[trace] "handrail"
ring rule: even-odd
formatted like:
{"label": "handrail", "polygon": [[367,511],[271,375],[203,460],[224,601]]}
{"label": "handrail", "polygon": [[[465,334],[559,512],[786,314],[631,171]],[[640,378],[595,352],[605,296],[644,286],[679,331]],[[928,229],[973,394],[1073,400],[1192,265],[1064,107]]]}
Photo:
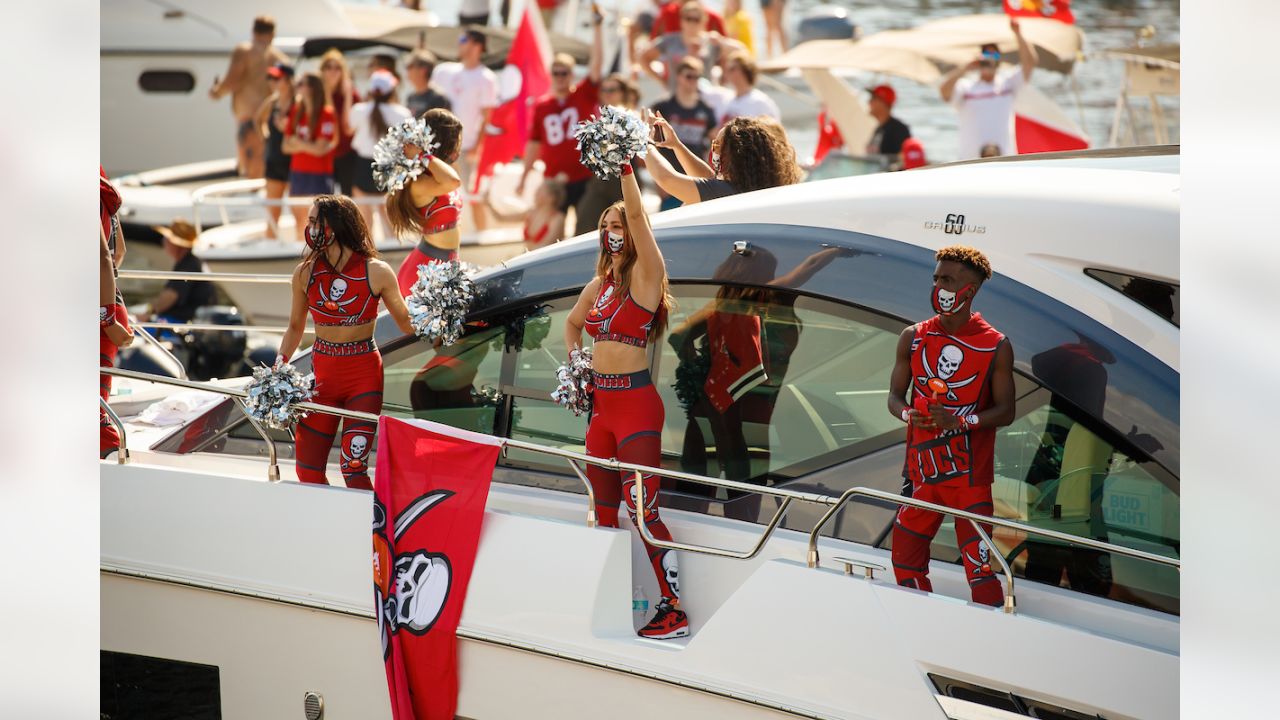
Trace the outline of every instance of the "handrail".
{"label": "handrail", "polygon": [[[156,338],[150,333],[143,332],[136,334],[141,336],[143,340],[156,348],[176,364],[179,370],[181,379],[185,380],[189,379],[185,366],[177,357]],[[139,327],[144,328],[153,326],[156,324],[146,323],[141,323],[132,317],[130,317],[130,323],[132,327]]]}
{"label": "handrail", "polygon": [[109,420],[118,432],[120,445],[117,454],[117,464],[127,464],[130,458],[126,440],[127,440],[124,424],[121,420],[116,412],[110,406],[106,399],[100,396],[100,405],[104,410]]}
{"label": "handrail", "polygon": [[[243,332],[252,331],[283,333],[289,330],[287,326],[228,325],[201,323],[180,323],[152,322],[139,322],[132,324],[136,327],[158,329],[197,331],[239,331]],[[308,326],[304,328],[304,332],[314,332],[314,327]]]}
{"label": "handrail", "polygon": [[646,503],[641,471],[635,471],[635,485],[636,497],[635,525],[643,540],[647,543],[660,548],[696,552],[734,559],[746,560],[756,557],[781,520],[793,499],[786,496],[753,547],[743,553],[709,546],[697,546],[673,541],[664,541],[657,538],[649,531],[645,514]]}
{"label": "handrail", "polygon": [[222,273],[206,272],[186,272],[139,270],[123,270],[119,271],[118,277],[124,279],[183,280],[230,282],[273,283],[287,284],[292,281],[292,275],[278,274]]}
{"label": "handrail", "polygon": [[[843,505],[850,500],[874,499],[901,506],[911,506],[973,521],[982,537],[995,552],[995,547],[977,523],[984,523],[1102,551],[1168,566],[1180,571],[1180,560],[1087,538],[1036,527],[998,517],[990,517],[869,488],[853,487],[843,492],[839,497],[795,491],[696,475],[683,472],[588,456],[584,454],[509,438],[499,438],[504,447],[522,449],[563,458],[569,461],[587,488],[589,501],[593,500],[589,482],[576,463],[585,463],[617,471],[626,471],[687,480],[716,487],[773,496],[784,500],[754,547],[745,553],[711,547],[659,541],[648,532],[642,514],[638,513],[637,529],[646,540],[656,546],[736,559],[750,559],[758,553],[780,522],[791,501],[810,502],[830,507],[810,532],[807,563],[812,568],[820,567],[817,540],[819,532]],[[117,368],[101,368],[103,374],[200,390],[243,399],[248,394],[243,390],[172,378]],[[340,417],[377,423],[379,415],[302,401],[294,406],[309,412],[321,412]],[[1004,558],[996,551],[997,559],[1009,579],[1009,594],[1006,598],[1006,610],[1012,612],[1012,574]],[[643,484],[637,481],[637,506],[643,508]],[[594,522],[594,502],[591,503],[587,521]]]}
{"label": "handrail", "polygon": [[246,418],[267,444],[269,457],[268,478],[268,482],[280,482],[281,478],[277,461],[277,454],[275,442],[257,420],[252,415],[245,401],[241,398],[237,403]]}

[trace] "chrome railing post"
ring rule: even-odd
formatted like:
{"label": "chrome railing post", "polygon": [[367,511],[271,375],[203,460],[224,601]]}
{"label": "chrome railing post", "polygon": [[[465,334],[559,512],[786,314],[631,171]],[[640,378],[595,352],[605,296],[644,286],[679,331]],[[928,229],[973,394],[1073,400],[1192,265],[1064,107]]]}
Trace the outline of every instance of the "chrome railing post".
{"label": "chrome railing post", "polygon": [[817,539],[820,531],[831,518],[852,495],[857,488],[851,488],[843,493],[819,520],[810,533],[806,560],[808,568],[817,568],[820,562],[820,558],[817,546]]}
{"label": "chrome railing post", "polygon": [[[582,482],[585,488],[588,500],[587,521],[587,527],[597,527],[596,505],[595,501],[594,490],[587,476],[574,459],[566,459],[569,465]],[[506,450],[505,443],[503,447],[504,455]]]}
{"label": "chrome railing post", "polygon": [[979,536],[981,542],[985,543],[990,555],[995,557],[1005,576],[1007,589],[1004,595],[1003,609],[1005,613],[1012,614],[1016,613],[1016,601],[1014,591],[1014,574],[1003,555],[994,544],[979,522],[969,522]]}
{"label": "chrome railing post", "polygon": [[641,537],[647,544],[663,549],[695,552],[733,559],[746,560],[753,558],[759,553],[782,519],[793,498],[784,496],[783,501],[753,546],[747,552],[739,552],[708,546],[701,546],[671,541],[660,540],[653,536],[647,526],[644,510],[646,501],[641,472],[636,469],[635,476],[636,509],[634,523]]}
{"label": "chrome railing post", "polygon": [[146,342],[154,346],[175,363],[179,369],[181,379],[185,380],[189,379],[184,365],[173,353],[163,346],[159,340],[149,333],[145,332],[145,328],[168,325],[170,327],[175,327],[174,325],[164,324],[142,323],[138,322],[135,318],[131,317],[130,320],[132,326],[140,329],[140,334]]}
{"label": "chrome railing post", "polygon": [[123,423],[117,414],[105,399],[100,397],[100,404],[110,421],[116,429],[119,436],[119,449],[117,453],[117,464],[123,465],[128,463],[130,459],[125,428]]}
{"label": "chrome railing post", "polygon": [[253,417],[243,399],[238,399],[237,404],[245,415],[247,420],[255,429],[266,443],[268,450],[269,467],[268,470],[268,478],[269,482],[280,482],[280,473],[277,461],[277,452],[275,443],[268,433],[257,420]]}

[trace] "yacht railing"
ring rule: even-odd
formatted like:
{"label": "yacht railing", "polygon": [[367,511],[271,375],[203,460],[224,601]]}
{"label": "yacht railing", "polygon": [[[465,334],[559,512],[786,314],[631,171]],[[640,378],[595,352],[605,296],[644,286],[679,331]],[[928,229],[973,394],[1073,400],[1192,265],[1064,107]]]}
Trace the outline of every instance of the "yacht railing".
{"label": "yacht railing", "polygon": [[[594,494],[581,464],[590,464],[616,471],[634,472],[636,479],[636,527],[645,541],[655,547],[743,560],[754,558],[775,531],[792,501],[799,501],[825,505],[829,508],[809,533],[807,563],[810,568],[820,568],[817,542],[820,531],[848,501],[875,501],[918,508],[973,522],[982,540],[994,551],[996,547],[980,524],[987,524],[1061,542],[1154,563],[1181,571],[1181,560],[1088,538],[1036,527],[1012,520],[981,515],[865,487],[852,487],[836,497],[709,477],[596,457],[510,438],[500,438],[504,455],[510,447],[564,458],[585,487],[588,502],[587,525],[596,526]],[[782,502],[754,545],[745,551],[661,540],[651,534],[644,517],[645,502],[642,475],[681,479],[715,487],[780,498]],[[239,399],[242,411],[248,412],[242,403],[247,391],[116,368],[101,368],[102,374],[205,391]],[[309,412],[320,412],[344,418],[376,423],[381,415],[302,401],[294,406]],[[997,551],[992,553],[1005,576],[1004,611],[1011,614],[1016,612],[1014,575],[1006,559]],[[280,482],[275,445],[264,428],[251,418],[247,418],[268,445],[270,467],[267,480]],[[123,424],[103,401],[114,424],[119,428],[124,449]],[[123,464],[130,462],[127,453],[122,451],[116,462]]]}
{"label": "yacht railing", "polygon": [[[225,197],[229,195],[244,195],[265,189],[265,179],[240,179],[215,183],[198,188],[192,192],[192,208],[197,233],[203,232],[200,205],[211,205],[217,207],[221,224],[225,225],[232,222],[226,208],[233,207],[276,207],[309,206],[314,202],[314,198],[309,196],[297,197],[288,196],[277,199],[271,199],[263,197]],[[377,206],[386,202],[382,196],[354,197],[347,198],[357,205]],[[265,218],[273,231],[279,230],[277,224],[268,213]]]}

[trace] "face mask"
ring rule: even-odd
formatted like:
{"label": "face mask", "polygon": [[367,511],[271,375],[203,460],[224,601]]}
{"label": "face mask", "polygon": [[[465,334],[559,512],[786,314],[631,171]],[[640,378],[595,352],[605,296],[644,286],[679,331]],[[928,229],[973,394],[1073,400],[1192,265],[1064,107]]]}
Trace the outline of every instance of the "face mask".
{"label": "face mask", "polygon": [[967,284],[954,294],[941,288],[935,287],[931,297],[932,306],[936,313],[945,316],[953,315],[960,311],[970,298],[966,297],[962,300],[958,300],[959,296],[963,295],[972,288],[972,284]]}
{"label": "face mask", "polygon": [[606,248],[610,255],[615,255],[621,253],[624,243],[624,235],[617,234],[601,229],[601,239],[602,243]]}
{"label": "face mask", "polygon": [[319,251],[327,245],[328,241],[323,230],[319,224],[309,222],[305,230],[305,239],[308,245],[314,250]]}
{"label": "face mask", "polygon": [[720,153],[714,150],[711,155],[711,166],[715,175],[719,175],[721,170]]}

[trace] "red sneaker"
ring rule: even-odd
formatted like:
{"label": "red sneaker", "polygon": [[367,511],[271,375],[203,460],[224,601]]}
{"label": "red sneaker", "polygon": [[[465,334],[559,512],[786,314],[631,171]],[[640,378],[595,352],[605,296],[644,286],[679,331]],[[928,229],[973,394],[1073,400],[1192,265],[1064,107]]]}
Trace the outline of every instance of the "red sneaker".
{"label": "red sneaker", "polygon": [[689,636],[689,628],[686,614],[664,599],[657,605],[655,615],[647,625],[637,631],[639,636],[654,639],[669,639]]}

